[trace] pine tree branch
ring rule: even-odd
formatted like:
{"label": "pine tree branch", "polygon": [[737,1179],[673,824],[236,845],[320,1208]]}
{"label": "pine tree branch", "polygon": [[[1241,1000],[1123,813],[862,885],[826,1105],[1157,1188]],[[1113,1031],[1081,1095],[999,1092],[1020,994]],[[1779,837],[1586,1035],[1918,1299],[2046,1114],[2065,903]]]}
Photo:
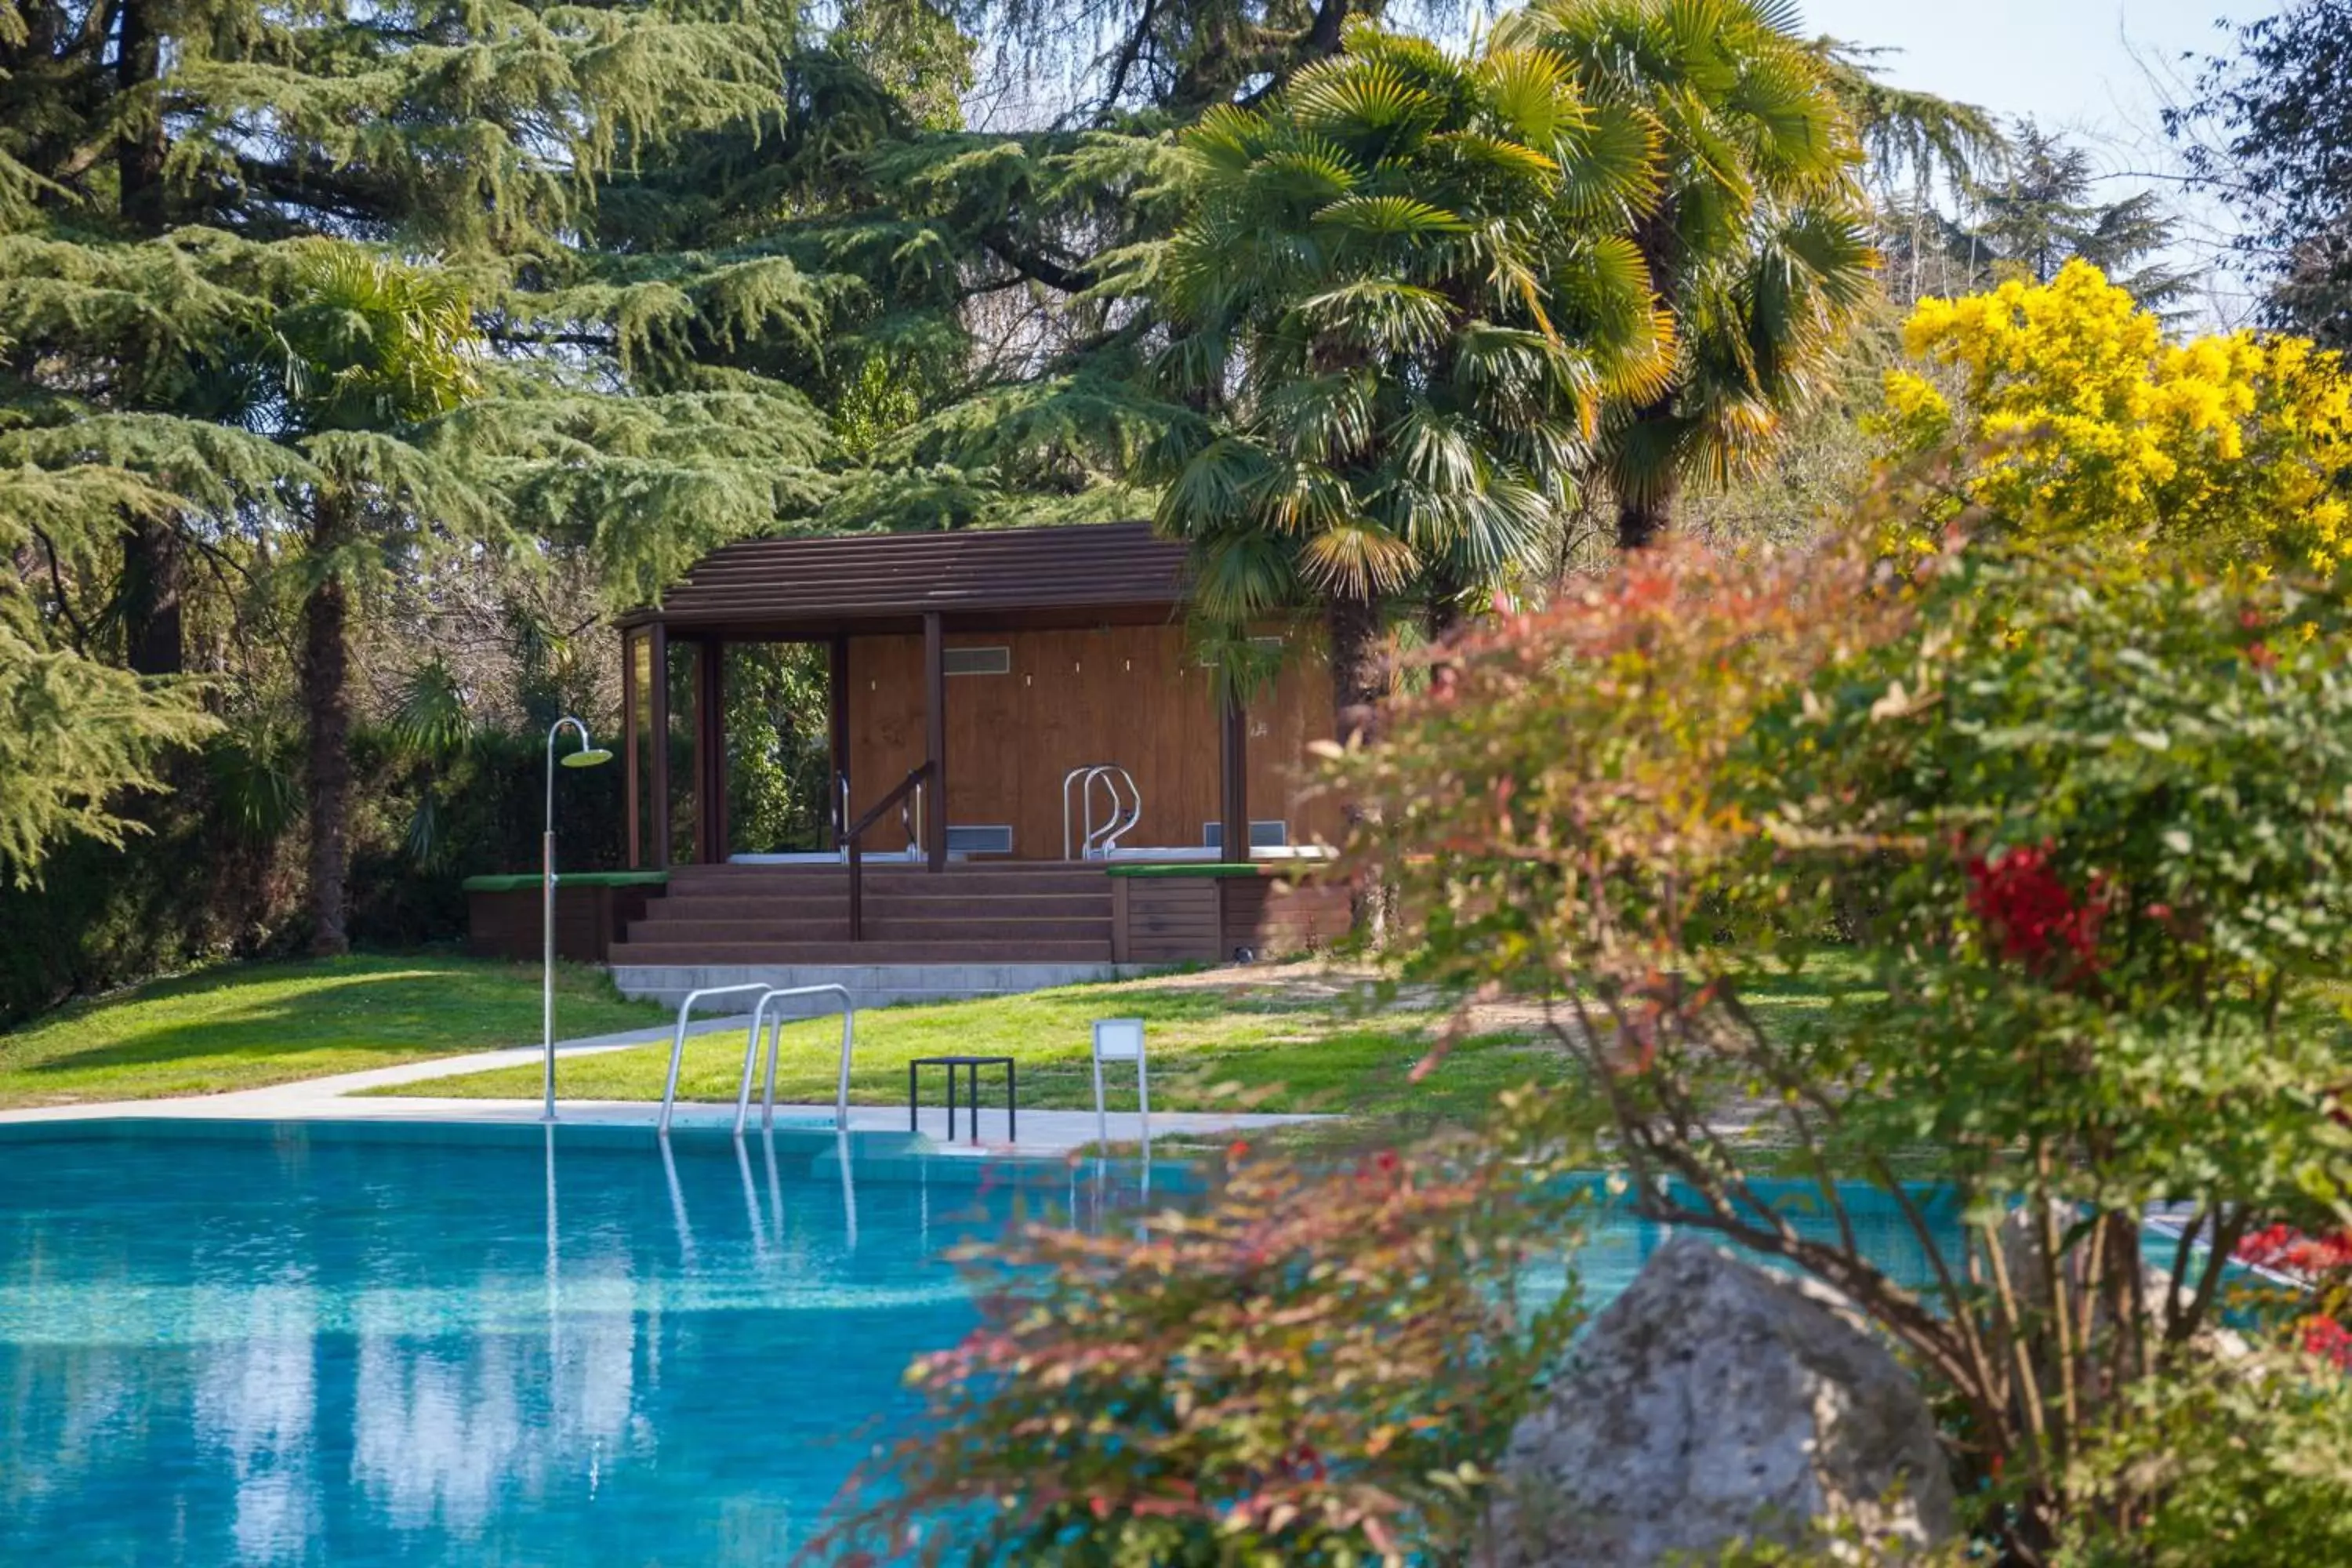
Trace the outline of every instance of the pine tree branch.
{"label": "pine tree branch", "polygon": [[53,541],[43,529],[34,526],[29,529],[44,552],[58,609],[72,634],[75,653],[87,657],[89,636],[87,627],[74,610],[62,574],[58,553]]}
{"label": "pine tree branch", "polygon": [[998,227],[979,237],[986,251],[1025,278],[1066,293],[1077,294],[1092,287],[1096,280],[1090,269],[1017,247],[1007,231]]}
{"label": "pine tree branch", "polygon": [[499,346],[534,347],[553,345],[592,348],[609,352],[616,346],[617,335],[612,331],[593,331],[579,330],[555,331],[530,331],[509,327],[492,326],[482,329],[480,335],[485,340]]}
{"label": "pine tree branch", "polygon": [[388,182],[354,179],[345,171],[331,171],[312,167],[298,170],[259,159],[241,155],[236,161],[240,177],[247,186],[273,199],[352,220],[377,223],[392,222],[399,211],[399,192]]}
{"label": "pine tree branch", "polygon": [[1159,10],[1158,0],[1148,0],[1122,42],[1096,114],[1097,123],[1104,121],[1114,112],[1134,67],[1139,63]]}
{"label": "pine tree branch", "polygon": [[1340,52],[1346,23],[1356,8],[1355,0],[1322,0],[1311,23],[1300,33],[1275,37],[1261,45],[1245,61],[1244,75],[1265,73],[1269,80],[1241,100],[1243,108],[1253,108],[1283,88],[1301,67]]}

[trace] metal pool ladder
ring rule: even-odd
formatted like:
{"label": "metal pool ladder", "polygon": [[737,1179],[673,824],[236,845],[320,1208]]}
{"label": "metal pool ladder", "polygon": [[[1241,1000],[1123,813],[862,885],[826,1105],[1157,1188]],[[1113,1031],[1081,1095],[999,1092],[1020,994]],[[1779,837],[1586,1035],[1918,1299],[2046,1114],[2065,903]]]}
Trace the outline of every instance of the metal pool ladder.
{"label": "metal pool ladder", "polygon": [[[745,1047],[733,1132],[740,1139],[747,1126],[750,1096],[763,1026],[768,1026],[771,1005],[793,997],[828,994],[839,997],[842,1026],[835,1122],[837,1131],[848,1131],[848,1099],[854,1043],[855,1006],[850,993],[839,984],[776,988],[759,982],[731,985],[704,988],[688,993],[679,1005],[657,1130],[664,1138],[670,1132],[689,1015],[696,1003],[711,996],[756,992],[761,994],[752,1012]],[[771,1027],[762,1105],[762,1128],[772,1126],[774,1092],[782,1025],[787,1021],[779,1010]]]}
{"label": "metal pool ladder", "polygon": [[[1084,833],[1078,843],[1078,859],[1108,858],[1120,837],[1136,826],[1142,814],[1141,795],[1129,772],[1117,763],[1083,764],[1067,772],[1063,782],[1063,859],[1071,859],[1072,784],[1078,784],[1077,803],[1083,811]],[[1094,819],[1094,791],[1098,781],[1108,796],[1109,819],[1098,827]]]}

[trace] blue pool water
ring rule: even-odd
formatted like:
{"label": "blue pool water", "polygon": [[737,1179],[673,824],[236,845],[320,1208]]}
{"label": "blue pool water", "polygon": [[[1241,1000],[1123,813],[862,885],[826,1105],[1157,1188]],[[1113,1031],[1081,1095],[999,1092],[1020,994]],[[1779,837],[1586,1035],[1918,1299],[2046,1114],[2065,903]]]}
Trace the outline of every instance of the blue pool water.
{"label": "blue pool water", "polygon": [[[946,1249],[1040,1205],[1097,1202],[1066,1168],[929,1158],[898,1140],[859,1138],[851,1156],[828,1134],[779,1131],[772,1141],[681,1137],[667,1160],[651,1139],[612,1130],[324,1128],[112,1123],[8,1131],[0,1143],[0,1563],[436,1565],[782,1564],[811,1533],[856,1460],[910,1412],[898,1378],[910,1355],[954,1342],[973,1317]],[[1579,1269],[1596,1299],[1622,1289],[1659,1237],[1630,1218],[1605,1225],[1580,1254]],[[1903,1238],[1886,1226],[1884,1256],[1901,1268]]]}

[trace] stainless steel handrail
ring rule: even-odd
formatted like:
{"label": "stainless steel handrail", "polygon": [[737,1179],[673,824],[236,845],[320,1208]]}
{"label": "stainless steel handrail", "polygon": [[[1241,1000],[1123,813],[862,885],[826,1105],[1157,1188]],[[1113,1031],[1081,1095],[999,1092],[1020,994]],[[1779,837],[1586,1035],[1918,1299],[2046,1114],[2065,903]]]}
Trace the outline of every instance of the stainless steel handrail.
{"label": "stainless steel handrail", "polygon": [[1109,821],[1105,827],[1118,821],[1122,812],[1122,805],[1116,778],[1117,765],[1105,763],[1091,769],[1081,787],[1081,802],[1085,808],[1086,830],[1080,851],[1081,859],[1096,858],[1101,830],[1095,826],[1091,795],[1095,786],[1099,782],[1109,798]]}
{"label": "stainless steel handrail", "polygon": [[[757,1062],[760,1030],[772,1003],[798,996],[829,994],[840,997],[842,1030],[835,1109],[837,1131],[848,1131],[848,1102],[856,1010],[850,991],[836,983],[803,986],[772,988],[764,993],[755,1007],[751,1040],[747,1043],[733,1132],[740,1138],[745,1131],[752,1078]],[[772,1128],[775,1084],[781,1048],[781,1032],[786,1021],[780,1010],[769,1026],[769,1042],[762,1100],[762,1129]]]}
{"label": "stainless steel handrail", "polygon": [[[690,1010],[697,1002],[709,996],[752,992],[764,992],[772,988],[757,982],[698,989],[688,993],[679,1005],[657,1131],[665,1138],[670,1130]],[[751,1039],[756,1043],[759,1016],[756,1011],[753,1015]]]}
{"label": "stainless steel handrail", "polygon": [[[1142,810],[1140,793],[1130,773],[1119,764],[1104,763],[1080,765],[1066,773],[1063,781],[1063,859],[1071,860],[1071,785],[1077,783],[1083,826],[1076,858],[1096,858],[1097,849],[1105,851],[1139,822]],[[1099,830],[1094,824],[1092,792],[1097,780],[1100,780],[1110,799],[1110,820]],[[1119,784],[1125,784],[1128,800],[1121,801]]]}
{"label": "stainless steel handrail", "polygon": [[[1103,772],[1104,784],[1112,804],[1112,817],[1089,843],[1089,858],[1107,858],[1121,838],[1139,823],[1142,813],[1141,793],[1126,769],[1115,764],[1107,764]],[[1118,798],[1118,785],[1125,784],[1128,799],[1123,805]]]}
{"label": "stainless steel handrail", "polygon": [[911,859],[923,858],[928,847],[924,836],[924,803],[925,784],[919,783],[900,805],[901,825],[908,838],[908,858]]}
{"label": "stainless steel handrail", "polygon": [[1071,824],[1072,818],[1070,790],[1072,783],[1084,775],[1091,776],[1092,772],[1103,764],[1081,764],[1066,773],[1062,784],[1063,823],[1063,860],[1067,861],[1072,858]]}

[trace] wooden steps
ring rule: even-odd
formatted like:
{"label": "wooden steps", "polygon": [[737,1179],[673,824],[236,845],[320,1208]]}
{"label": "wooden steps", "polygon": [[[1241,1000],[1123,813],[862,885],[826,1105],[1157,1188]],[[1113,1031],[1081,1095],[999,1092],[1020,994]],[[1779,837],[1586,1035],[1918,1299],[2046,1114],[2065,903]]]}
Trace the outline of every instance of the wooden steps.
{"label": "wooden steps", "polygon": [[698,866],[674,868],[666,895],[653,901],[611,952],[614,968],[743,966],[1045,964],[1098,964],[1111,961],[1113,901],[1110,881],[1099,867],[1055,863],[956,865],[939,874],[893,860],[869,864],[864,888],[864,942],[849,941],[847,870],[835,866]]}
{"label": "wooden steps", "polygon": [[730,966],[1052,964],[1109,963],[1112,946],[1108,937],[1098,942],[956,941],[921,942],[758,942],[672,944],[634,942],[614,947],[614,967],[667,966],[705,968]]}

